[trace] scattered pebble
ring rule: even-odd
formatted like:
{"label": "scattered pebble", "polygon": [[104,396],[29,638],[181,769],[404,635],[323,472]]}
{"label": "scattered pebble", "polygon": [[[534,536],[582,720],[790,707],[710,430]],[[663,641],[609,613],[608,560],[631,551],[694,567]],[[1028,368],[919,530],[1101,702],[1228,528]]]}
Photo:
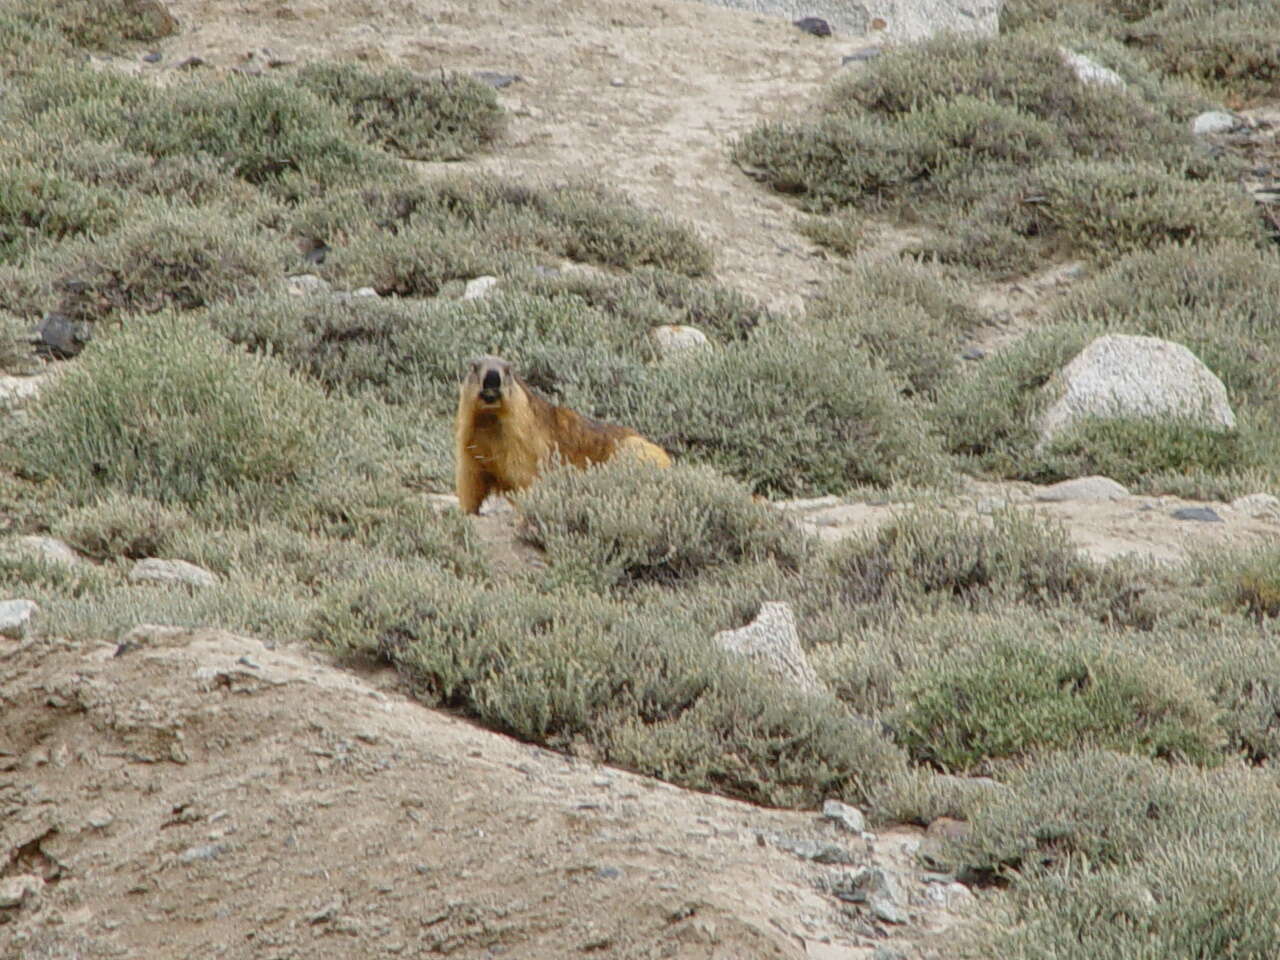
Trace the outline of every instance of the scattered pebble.
{"label": "scattered pebble", "polygon": [[142,61],[149,63],[156,63],[162,60],[162,55],[158,50],[147,54],[142,57]]}
{"label": "scattered pebble", "polygon": [[828,37],[832,35],[832,30],[829,24],[826,20],[816,17],[806,17],[793,21],[793,25],[803,31],[812,35],[820,37]]}
{"label": "scattered pebble", "polygon": [[213,843],[189,847],[178,855],[178,860],[183,863],[190,863],[202,860],[210,860],[218,858],[229,849],[229,845],[224,843]]}
{"label": "scattered pebble", "polygon": [[627,85],[625,79],[619,77],[615,77],[610,79],[610,85],[614,87],[623,87]]}
{"label": "scattered pebble", "polygon": [[103,807],[96,807],[91,810],[87,816],[87,821],[90,826],[96,829],[102,829],[110,825],[113,821],[113,815]]}

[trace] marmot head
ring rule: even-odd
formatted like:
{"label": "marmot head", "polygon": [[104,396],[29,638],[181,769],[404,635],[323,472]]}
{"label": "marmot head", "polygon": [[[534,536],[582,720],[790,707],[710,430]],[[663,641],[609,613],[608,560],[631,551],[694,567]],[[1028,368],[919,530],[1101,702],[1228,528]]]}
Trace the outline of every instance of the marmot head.
{"label": "marmot head", "polygon": [[482,407],[496,407],[501,405],[507,390],[511,386],[513,377],[511,364],[499,357],[488,355],[472,360],[467,382],[468,388],[476,388],[479,402]]}

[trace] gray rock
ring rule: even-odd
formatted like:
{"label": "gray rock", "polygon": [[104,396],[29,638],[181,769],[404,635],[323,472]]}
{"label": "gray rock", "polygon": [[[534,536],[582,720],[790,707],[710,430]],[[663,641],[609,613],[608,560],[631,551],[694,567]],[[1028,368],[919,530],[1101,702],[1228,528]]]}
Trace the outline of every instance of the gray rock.
{"label": "gray rock", "polygon": [[0,602],[0,635],[14,639],[23,639],[28,633],[32,619],[38,610],[38,606],[32,601],[24,599],[16,599]]}
{"label": "gray rock", "polygon": [[885,922],[896,924],[905,924],[911,919],[904,907],[906,900],[897,878],[891,873],[879,867],[863,867],[830,881],[829,889],[837,898],[849,902],[866,904],[874,916]]}
{"label": "gray rock", "polygon": [[128,575],[128,580],[132,583],[183,583],[196,587],[216,586],[217,580],[214,574],[194,564],[179,560],[169,560],[157,558],[146,558],[136,562]]}
{"label": "gray rock", "polygon": [[11,908],[19,906],[25,901],[29,901],[39,895],[44,886],[44,880],[39,876],[32,874],[20,874],[0,879],[0,908]]}
{"label": "gray rock", "polygon": [[81,562],[79,555],[66,543],[55,538],[35,535],[16,537],[5,545],[8,551],[24,554],[53,563],[71,566]]}
{"label": "gray rock", "polygon": [[224,843],[213,843],[189,847],[178,854],[178,860],[183,863],[191,863],[199,861],[216,859],[229,850],[229,845]]}
{"label": "gray rock", "polygon": [[524,79],[521,75],[491,71],[473,71],[471,76],[478,81],[498,89],[502,89]]}
{"label": "gray rock", "polygon": [[1224,384],[1188,349],[1179,344],[1153,337],[1110,334],[1093,340],[1043,388],[1055,398],[1038,422],[1041,448],[1083,418],[1183,419],[1211,429],[1230,430],[1235,428],[1235,416],[1229,404]]}
{"label": "gray rock", "polygon": [[379,295],[374,287],[361,287],[351,292],[351,297],[356,298],[368,298],[379,299]]}
{"label": "gray rock", "polygon": [[54,359],[69,359],[78,355],[92,338],[93,325],[84,321],[75,321],[58,312],[51,312],[45,316],[34,332],[31,339],[37,355]]}
{"label": "gray rock", "polygon": [[462,298],[464,300],[470,300],[480,298],[486,295],[498,282],[497,277],[487,275],[475,278],[467,282]]}
{"label": "gray rock", "polygon": [[828,37],[832,35],[832,30],[827,21],[817,17],[805,17],[792,22],[794,26],[805,32],[818,37]]}
{"label": "gray rock", "polygon": [[1064,61],[1075,73],[1077,77],[1082,83],[1106,86],[1124,86],[1124,80],[1120,75],[1082,54],[1077,53],[1064,48],[1058,48]]}
{"label": "gray rock", "polygon": [[880,47],[868,46],[856,50],[841,57],[841,67],[852,62],[864,62],[872,60],[882,55]]}
{"label": "gray rock", "polygon": [[863,813],[857,808],[833,799],[828,799],[823,804],[822,813],[824,817],[834,821],[846,830],[860,835],[865,829],[865,819]]}
{"label": "gray rock", "polygon": [[1128,489],[1117,482],[1104,476],[1095,475],[1066,480],[1043,488],[1036,493],[1035,499],[1044,502],[1083,501],[1106,501],[1120,499],[1130,496]]}
{"label": "gray rock", "polygon": [[746,657],[783,679],[807,691],[816,692],[823,688],[799,643],[793,613],[789,604],[777,602],[764,602],[755,621],[738,630],[722,631],[714,636],[715,642],[729,652]]}
{"label": "gray rock", "polygon": [[1222,517],[1213,509],[1206,507],[1186,507],[1173,510],[1170,516],[1179,520],[1199,522],[1214,522],[1219,523],[1224,522]]}
{"label": "gray rock", "polygon": [[684,325],[662,325],[650,329],[650,335],[662,356],[667,357],[689,351],[710,348],[710,342],[704,333],[695,327]]}
{"label": "gray rock", "polygon": [[330,291],[330,284],[321,277],[311,274],[298,274],[286,278],[288,292],[292,295],[303,296],[326,292]]}
{"label": "gray rock", "polygon": [[1201,136],[1230,132],[1242,125],[1240,120],[1232,114],[1224,111],[1206,111],[1196,116],[1191,122],[1192,135]]}
{"label": "gray rock", "polygon": [[797,839],[778,837],[773,840],[776,846],[791,853],[800,858],[822,864],[835,865],[848,865],[857,862],[852,854],[846,849],[836,844],[832,844],[809,838]]}
{"label": "gray rock", "polygon": [[1237,498],[1231,502],[1230,507],[1250,517],[1262,517],[1280,514],[1280,498],[1264,493],[1256,493]]}
{"label": "gray rock", "polygon": [[860,36],[876,28],[890,41],[900,43],[923,39],[947,32],[994,36],[998,31],[998,19],[1003,0],[866,0],[855,0],[710,0],[717,5],[776,16],[792,21],[808,17],[821,18],[836,32]]}
{"label": "gray rock", "polygon": [[110,825],[113,821],[113,816],[109,811],[102,807],[95,807],[87,815],[87,823],[92,827],[96,829],[102,829]]}

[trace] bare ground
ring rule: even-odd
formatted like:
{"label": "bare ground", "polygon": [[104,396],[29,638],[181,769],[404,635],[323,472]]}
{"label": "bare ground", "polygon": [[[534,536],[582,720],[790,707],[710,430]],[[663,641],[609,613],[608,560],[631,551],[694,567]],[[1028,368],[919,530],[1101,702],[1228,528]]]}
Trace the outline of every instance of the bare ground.
{"label": "bare ground", "polygon": [[[816,866],[779,847],[780,835],[836,842],[856,859],[920,876],[908,851],[920,831],[899,827],[868,843],[806,813],[770,811],[695,793],[516,742],[411,702],[386,673],[353,674],[310,653],[217,632],[145,631],[130,644],[0,640],[0,898],[25,884],[31,889],[16,906],[0,906],[0,958],[26,958],[591,957],[812,957],[863,960],[885,945],[911,956],[947,956],[946,931],[973,903],[926,897],[927,885],[912,880],[912,922],[895,928],[818,891],[816,880],[849,867]],[[761,119],[815,100],[847,51],[866,45],[867,38],[814,39],[776,18],[670,0],[416,2],[412,0],[178,0],[170,5],[184,29],[162,45],[160,65],[127,64],[135,72],[158,74],[191,54],[225,70],[263,46],[299,59],[352,58],[419,69],[494,70],[522,75],[501,97],[514,115],[508,139],[494,155],[461,166],[549,182],[590,176],[695,225],[716,251],[719,279],[791,314],[842,266],[795,231],[795,209],[751,182],[728,161],[726,142]],[[1275,539],[1280,519],[1246,517],[1219,505],[1224,524],[1172,520],[1170,499],[1036,505],[1027,484],[974,484],[951,508],[975,512],[1006,501],[1058,517],[1083,549],[1100,558],[1131,550],[1174,562],[1196,549]],[[1018,335],[1072,278],[1058,272],[1020,285],[992,285],[981,297],[994,322],[978,345],[995,350]],[[826,504],[799,511],[824,540],[872,528],[901,508],[892,504]],[[514,540],[509,512],[480,518],[481,536],[511,568],[537,561]]]}

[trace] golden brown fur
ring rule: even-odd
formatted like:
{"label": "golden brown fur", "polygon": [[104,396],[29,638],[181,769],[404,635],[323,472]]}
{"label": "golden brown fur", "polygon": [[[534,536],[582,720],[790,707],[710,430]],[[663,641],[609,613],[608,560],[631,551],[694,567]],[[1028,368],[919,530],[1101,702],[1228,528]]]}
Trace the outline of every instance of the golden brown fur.
{"label": "golden brown fur", "polygon": [[556,455],[580,468],[607,460],[620,450],[626,450],[665,469],[671,462],[666,451],[627,428],[592,420],[566,407],[549,403],[512,372],[510,364],[498,357],[486,356],[474,361],[461,386],[456,423],[456,491],[462,511],[476,514],[488,493],[522,489],[532,483],[547,460]]}

